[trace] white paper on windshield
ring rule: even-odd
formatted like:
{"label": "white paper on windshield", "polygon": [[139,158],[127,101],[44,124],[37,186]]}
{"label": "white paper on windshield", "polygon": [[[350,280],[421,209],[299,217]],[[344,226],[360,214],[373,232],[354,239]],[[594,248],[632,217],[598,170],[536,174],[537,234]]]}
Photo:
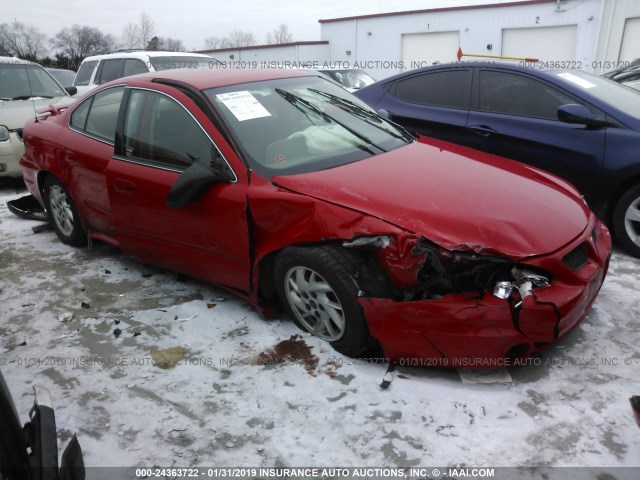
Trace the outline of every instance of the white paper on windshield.
{"label": "white paper on windshield", "polygon": [[586,80],[578,76],[571,73],[559,73],[556,75],[579,86],[586,89],[592,88],[597,86],[597,85]]}
{"label": "white paper on windshield", "polygon": [[248,91],[239,91],[228,93],[215,95],[232,113],[239,121],[243,121],[253,119],[272,116],[257,99]]}

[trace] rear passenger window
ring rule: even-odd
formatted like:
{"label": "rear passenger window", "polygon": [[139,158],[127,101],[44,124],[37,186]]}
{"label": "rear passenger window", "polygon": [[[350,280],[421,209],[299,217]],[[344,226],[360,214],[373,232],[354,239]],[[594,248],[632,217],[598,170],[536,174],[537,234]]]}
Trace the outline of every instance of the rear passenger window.
{"label": "rear passenger window", "polygon": [[215,148],[212,142],[192,116],[188,113],[184,107],[174,100],[164,95],[148,91],[132,90],[130,95],[124,129],[124,152],[126,157],[141,159],[168,166],[181,168],[189,166],[196,160],[207,164],[211,161]]}
{"label": "rear passenger window", "polygon": [[92,98],[89,98],[76,108],[73,112],[71,116],[71,126],[79,130],[84,130],[86,123],[87,115],[92,102]]}
{"label": "rear passenger window", "polygon": [[[115,87],[100,92],[94,95],[86,118],[84,130],[85,132],[113,144],[115,137],[116,125],[122,97],[124,91],[124,87]],[[78,114],[76,120],[80,123],[82,119],[82,113],[76,109],[72,116],[72,124],[74,127],[74,115]],[[83,104],[80,108],[84,108]]]}
{"label": "rear passenger window", "polygon": [[468,108],[467,95],[469,74],[467,70],[457,69],[453,70],[440,72],[432,72],[411,77],[405,80],[398,81],[395,87],[395,96],[403,100],[411,103],[464,109]]}
{"label": "rear passenger window", "polygon": [[124,64],[124,59],[117,59],[113,60],[104,60],[100,69],[98,84],[103,84],[115,79],[122,77],[123,68]]}
{"label": "rear passenger window", "polygon": [[124,64],[123,77],[125,77],[142,73],[146,73],[149,71],[146,64],[142,61],[138,59],[126,59]]}
{"label": "rear passenger window", "polygon": [[75,78],[74,85],[77,86],[84,86],[89,85],[90,80],[95,66],[98,64],[98,59],[93,61],[87,61],[83,62],[78,71]]}

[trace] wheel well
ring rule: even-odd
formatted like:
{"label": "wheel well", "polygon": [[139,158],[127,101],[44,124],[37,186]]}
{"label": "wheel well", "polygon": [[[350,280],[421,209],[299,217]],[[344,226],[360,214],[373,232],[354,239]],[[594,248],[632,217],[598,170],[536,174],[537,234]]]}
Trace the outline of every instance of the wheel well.
{"label": "wheel well", "polygon": [[[44,184],[46,180],[47,177],[52,175],[50,172],[46,171],[39,171],[37,175],[37,186],[44,201]],[[46,199],[45,202],[46,204]]]}
{"label": "wheel well", "polygon": [[[323,246],[332,246],[338,248],[347,248],[342,246],[342,240],[337,241],[332,241],[313,243],[288,245],[266,255],[260,260],[259,267],[258,292],[258,299],[259,303],[280,303],[274,278],[275,259],[280,252],[286,248],[293,247],[301,248]],[[393,286],[382,268],[371,251],[352,249],[348,250],[361,256],[363,260],[363,289],[373,296],[377,296],[389,298],[392,297]]]}
{"label": "wheel well", "polygon": [[627,179],[623,182],[617,186],[614,192],[611,196],[606,209],[605,222],[609,225],[611,225],[616,204],[620,198],[628,189],[640,184],[640,175],[637,175]]}

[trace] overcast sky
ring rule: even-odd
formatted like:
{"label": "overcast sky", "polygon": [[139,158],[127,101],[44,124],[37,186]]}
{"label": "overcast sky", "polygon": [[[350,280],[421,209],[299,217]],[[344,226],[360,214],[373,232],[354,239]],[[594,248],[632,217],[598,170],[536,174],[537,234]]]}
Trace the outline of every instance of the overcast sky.
{"label": "overcast sky", "polygon": [[48,0],[0,0],[0,24],[16,20],[25,24],[34,26],[48,37],[52,37],[63,28],[75,24],[91,26],[113,35],[119,40],[126,24],[137,21],[141,12],[146,12],[154,21],[157,35],[180,39],[188,50],[203,49],[204,39],[210,36],[222,37],[236,28],[254,33],[259,45],[265,43],[266,35],[281,23],[287,24],[295,42],[320,40],[320,19],[369,14],[374,13],[489,3],[501,3],[505,0],[238,0],[232,1],[208,0],[108,0],[99,2],[88,0],[66,0],[59,2]]}

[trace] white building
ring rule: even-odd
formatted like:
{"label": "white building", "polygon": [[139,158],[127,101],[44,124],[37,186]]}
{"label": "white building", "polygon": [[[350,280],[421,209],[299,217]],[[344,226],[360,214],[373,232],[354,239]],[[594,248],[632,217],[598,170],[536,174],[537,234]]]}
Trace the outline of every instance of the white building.
{"label": "white building", "polygon": [[[576,68],[597,73],[608,71],[640,56],[640,0],[523,0],[479,5],[459,6],[318,20],[321,25],[321,41],[317,41],[200,51],[232,66],[274,68],[279,64],[293,63],[293,66],[329,66],[345,68],[362,68],[378,79],[406,70],[443,62],[457,61],[457,53],[502,56],[540,59],[542,66]],[[464,56],[462,60],[472,60],[472,56]]]}
{"label": "white building", "polygon": [[328,41],[305,41],[271,45],[263,45],[246,47],[226,48],[211,50],[201,50],[193,53],[204,53],[231,67],[246,68],[276,68],[277,65],[290,63],[296,65],[304,63],[315,64],[326,61],[330,54]]}
{"label": "white building", "polygon": [[435,62],[454,62],[459,48],[465,54],[493,55],[539,59],[543,62],[560,62],[559,66],[576,67],[599,73],[615,68],[619,62],[629,61],[640,56],[640,0],[530,0],[486,5],[462,6],[319,20],[321,27],[321,39],[330,42],[330,61],[362,67],[375,77],[382,78],[400,71],[430,65]]}

